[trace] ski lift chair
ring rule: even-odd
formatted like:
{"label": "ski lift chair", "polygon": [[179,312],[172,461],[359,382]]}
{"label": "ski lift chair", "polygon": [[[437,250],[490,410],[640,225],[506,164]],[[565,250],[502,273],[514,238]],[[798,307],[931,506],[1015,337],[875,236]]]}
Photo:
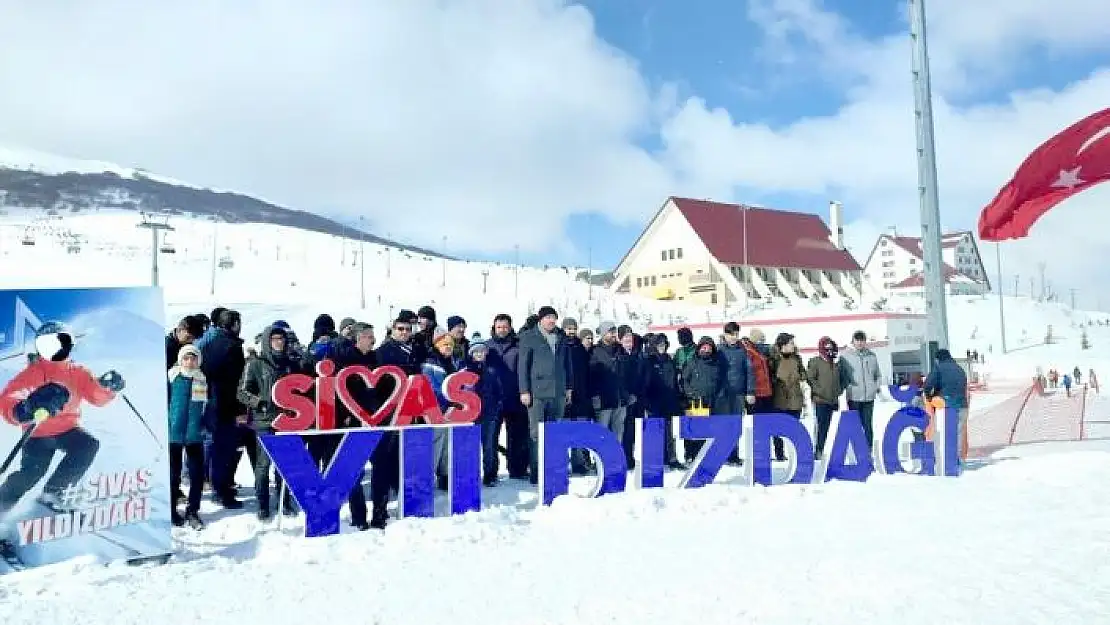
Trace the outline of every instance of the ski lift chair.
{"label": "ski lift chair", "polygon": [[24,246],[36,246],[36,241],[33,235],[29,233],[25,233],[20,243]]}
{"label": "ski lift chair", "polygon": [[164,237],[160,246],[159,251],[164,254],[176,254],[176,249],[172,242],[171,242]]}
{"label": "ski lift chair", "polygon": [[220,269],[230,269],[234,267],[234,263],[230,256],[225,256],[219,259],[218,265]]}

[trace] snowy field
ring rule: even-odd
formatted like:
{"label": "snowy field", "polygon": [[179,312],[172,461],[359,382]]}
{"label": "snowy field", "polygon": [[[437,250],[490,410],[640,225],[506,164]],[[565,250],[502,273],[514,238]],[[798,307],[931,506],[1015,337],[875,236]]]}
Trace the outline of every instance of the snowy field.
{"label": "snowy field", "polygon": [[385,533],[368,532],[315,539],[300,539],[296,521],[282,531],[260,526],[249,514],[220,518],[201,534],[175,529],[181,555],[172,564],[144,569],[77,561],[0,578],[0,622],[10,625],[81,622],[120,625],[163,623],[301,623],[306,622],[441,623],[448,613],[453,624],[706,623],[878,623],[1057,624],[1106,622],[1110,611],[1110,442],[1090,441],[1082,443],[1031,445],[1005,451],[958,479],[879,475],[868,482],[747,488],[723,481],[705,489],[638,491],[592,500],[563,497],[548,509],[535,510],[534,497],[503,485],[504,497],[520,499],[462,517],[394,522]]}
{"label": "snowy field", "polygon": [[[487,509],[463,517],[394,521],[384,533],[366,532],[312,540],[300,538],[303,520],[290,518],[282,529],[255,520],[250,489],[243,489],[248,508],[233,515],[205,504],[200,514],[211,524],[204,532],[173,530],[178,556],[166,566],[136,568],[79,560],[0,577],[0,622],[7,624],[300,623],[310,622],[539,624],[664,623],[1110,623],[1110,440],[1012,446],[957,479],[878,475],[865,484],[831,483],[819,486],[741,487],[735,470],[726,467],[715,485],[696,491],[635,491],[590,501],[567,497],[537,511],[535,489],[511,480],[483,493]],[[717,320],[722,311],[607,294],[574,280],[575,268],[526,268],[425,258],[366,244],[366,270],[356,263],[357,243],[267,226],[220,225],[179,219],[173,237],[177,253],[162,256],[168,321],[223,303],[243,311],[247,338],[275,319],[286,319],[304,335],[319,312],[365,319],[380,327],[399,310],[433,302],[442,316],[461,314],[485,335],[493,313],[508,311],[519,321],[534,306],[550,303],[589,327],[604,319],[645,327],[648,323]],[[975,396],[972,415],[1008,398],[1029,379],[1037,366],[1110,372],[1110,326],[1087,327],[1092,350],[1080,349],[1081,326],[1109,315],[1007,297],[1009,355],[1001,354],[995,299],[963,297],[949,301],[953,352],[974,349],[989,355],[984,371],[993,392]],[[142,285],[149,282],[149,239],[130,214],[87,215],[29,229],[27,217],[13,210],[0,226],[0,288]],[[1091,439],[1110,439],[1110,403],[1103,396],[1092,401],[1086,433]],[[843,314],[842,305],[798,303],[806,314]],[[211,274],[212,250],[235,263]],[[83,242],[78,254],[60,248],[77,233]],[[584,493],[589,483],[580,478],[571,491]],[[252,481],[244,461],[237,481]],[[359,281],[366,283],[366,307],[362,307]],[[893,409],[878,408],[876,426]],[[1048,326],[1053,326],[1053,342],[1044,345]],[[20,244],[33,231],[37,245]]]}

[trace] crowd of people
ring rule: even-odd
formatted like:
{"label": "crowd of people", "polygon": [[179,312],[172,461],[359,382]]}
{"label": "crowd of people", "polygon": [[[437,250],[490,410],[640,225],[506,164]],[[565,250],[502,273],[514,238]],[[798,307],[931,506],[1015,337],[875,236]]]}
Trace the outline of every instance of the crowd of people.
{"label": "crowd of people", "polygon": [[[1080,368],[1076,365],[1070,374],[1066,372],[1062,375],[1056,368],[1050,368],[1046,374],[1040,366],[1037,370],[1037,380],[1041,387],[1047,389],[1055,389],[1061,387],[1065,389],[1066,396],[1070,397],[1072,387],[1082,385],[1084,377]],[[1093,368],[1090,368],[1086,377],[1088,385],[1098,394],[1099,388],[1098,379]]]}
{"label": "crowd of people", "polygon": [[[414,312],[405,309],[386,326],[381,344],[371,323],[319,314],[306,344],[284,320],[274,320],[249,344],[243,339],[241,313],[223,308],[183,318],[166,338],[173,523],[199,529],[205,526],[198,513],[205,483],[216,503],[228,509],[243,508],[233,475],[245,451],[253,467],[258,519],[297,514],[296,502],[287,495],[278,511],[271,493],[271,461],[257,443],[257,434],[271,433],[280,409],[270,400],[275,381],[294,373],[316,375],[315,363],[328,358],[338,366],[398,366],[407,373],[428,375],[443,410],[450,402],[440,391],[443,378],[464,368],[478,375],[474,389],[482,398],[482,479],[485,487],[497,487],[503,455],[509,479],[538,482],[537,443],[539,423],[564,419],[591,420],[601,424],[622,440],[629,467],[634,467],[635,420],[647,414],[667,416],[780,412],[800,419],[809,393],[817,426],[815,452],[822,455],[832,418],[844,397],[849,408],[859,412],[869,442],[873,441],[872,420],[875,398],[886,389],[879,362],[861,330],[844,350],[827,336],[818,342],[816,355],[804,362],[793,335],[781,332],[770,345],[758,327],[743,336],[737,322],[725,323],[719,342],[680,327],[673,351],[666,334],[636,334],[630,326],[606,321],[587,329],[544,305],[517,329],[507,313],[495,316],[485,341],[478,332],[467,336],[468,324],[461,316],[449,316],[442,325],[431,305]],[[387,503],[398,487],[398,442],[396,434],[386,434],[372,455],[368,503],[361,480],[349,495],[350,524],[359,529],[384,529],[388,520]],[[966,376],[944,349],[925,384],[927,393],[944,396],[948,406],[959,409],[966,423]],[[699,454],[702,441],[686,440],[680,454],[673,432],[667,430],[665,460],[670,469],[681,470]],[[366,410],[375,411],[393,388],[369,388],[357,376],[348,382],[350,395]],[[342,435],[308,436],[308,450],[321,467],[327,467]],[[595,473],[590,454],[574,449],[569,460],[573,475]],[[448,479],[445,444],[437,439],[438,487],[446,491]],[[337,406],[337,429],[360,427],[362,423],[339,402]],[[774,440],[775,460],[785,460],[783,440]],[[188,494],[183,491],[182,469],[188,476]],[[737,451],[728,463],[742,464]],[[505,447],[498,444],[504,429]]]}

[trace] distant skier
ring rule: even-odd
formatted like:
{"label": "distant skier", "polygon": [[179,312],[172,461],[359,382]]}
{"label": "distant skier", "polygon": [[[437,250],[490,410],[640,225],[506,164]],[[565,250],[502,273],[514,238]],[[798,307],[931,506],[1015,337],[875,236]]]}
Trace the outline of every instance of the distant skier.
{"label": "distant skier", "polygon": [[8,382],[0,393],[0,415],[4,420],[29,432],[21,450],[19,468],[0,485],[0,520],[46,475],[57,451],[63,451],[63,458],[47,481],[38,499],[41,504],[56,510],[67,508],[62,494],[64,490],[80,481],[96,457],[100,442],[80,426],[81,406],[83,401],[99,407],[109,404],[125,386],[122,376],[113,369],[97,378],[86,368],[72,361],[70,357],[74,344],[73,336],[58,322],[47,322],[40,327],[35,336],[35,354],[28,354],[28,365]]}
{"label": "distant skier", "polygon": [[1062,382],[1064,387],[1066,391],[1066,396],[1071,397],[1072,378],[1070,374],[1064,374]]}

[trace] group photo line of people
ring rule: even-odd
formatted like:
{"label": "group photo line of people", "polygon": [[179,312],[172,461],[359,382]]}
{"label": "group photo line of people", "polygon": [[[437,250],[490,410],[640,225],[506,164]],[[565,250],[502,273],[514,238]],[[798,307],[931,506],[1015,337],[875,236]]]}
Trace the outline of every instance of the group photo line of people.
{"label": "group photo line of people", "polygon": [[[316,376],[316,363],[328,358],[339,368],[356,365],[372,368],[390,365],[428,377],[442,409],[450,407],[441,385],[448,375],[464,369],[477,375],[474,391],[481,397],[482,477],[484,487],[498,487],[503,457],[509,479],[537,483],[537,443],[539,423],[564,419],[591,420],[604,426],[622,440],[629,468],[634,468],[635,420],[649,414],[658,416],[786,413],[801,419],[809,398],[816,424],[815,453],[821,458],[833,415],[845,400],[847,408],[859,412],[869,444],[875,439],[872,426],[875,399],[887,390],[878,359],[860,330],[844,348],[827,336],[818,340],[817,354],[804,362],[792,334],[780,333],[770,345],[761,329],[752,329],[743,337],[738,323],[725,323],[718,341],[680,327],[673,351],[666,334],[636,334],[630,326],[606,322],[591,330],[545,305],[516,329],[509,314],[496,314],[485,340],[461,316],[450,316],[441,324],[432,306],[402,311],[386,327],[380,344],[374,324],[322,314],[315,319],[309,340],[303,343],[287,322],[275,319],[249,345],[242,335],[242,314],[222,307],[182,318],[166,337],[166,353],[172,516],[174,525],[203,529],[199,511],[204,490],[223,509],[243,509],[234,475],[245,452],[254,470],[255,514],[264,522],[276,514],[297,515],[297,504],[292,496],[274,497],[271,490],[283,488],[278,474],[271,480],[271,461],[256,436],[274,432],[273,423],[281,412],[271,399],[273,386],[282,377],[296,373]],[[387,432],[371,456],[368,503],[361,479],[349,495],[350,525],[361,530],[384,529],[389,518],[387,505],[398,489],[398,435]],[[924,397],[940,397],[967,422],[967,376],[946,350],[940,350],[923,386]],[[681,454],[669,420],[664,461],[671,470],[682,470],[698,455],[703,441],[683,440]],[[350,395],[365,410],[375,411],[394,389],[370,386],[355,375],[348,382]],[[308,449],[320,468],[327,467],[343,435],[306,437]],[[589,452],[573,449],[569,461],[572,475],[589,475],[597,472]],[[337,429],[361,427],[361,422],[339,401],[336,418]],[[438,451],[438,488],[447,490],[446,456]],[[774,440],[774,458],[780,462],[787,456],[783,440]],[[728,463],[743,464],[735,450]]]}

